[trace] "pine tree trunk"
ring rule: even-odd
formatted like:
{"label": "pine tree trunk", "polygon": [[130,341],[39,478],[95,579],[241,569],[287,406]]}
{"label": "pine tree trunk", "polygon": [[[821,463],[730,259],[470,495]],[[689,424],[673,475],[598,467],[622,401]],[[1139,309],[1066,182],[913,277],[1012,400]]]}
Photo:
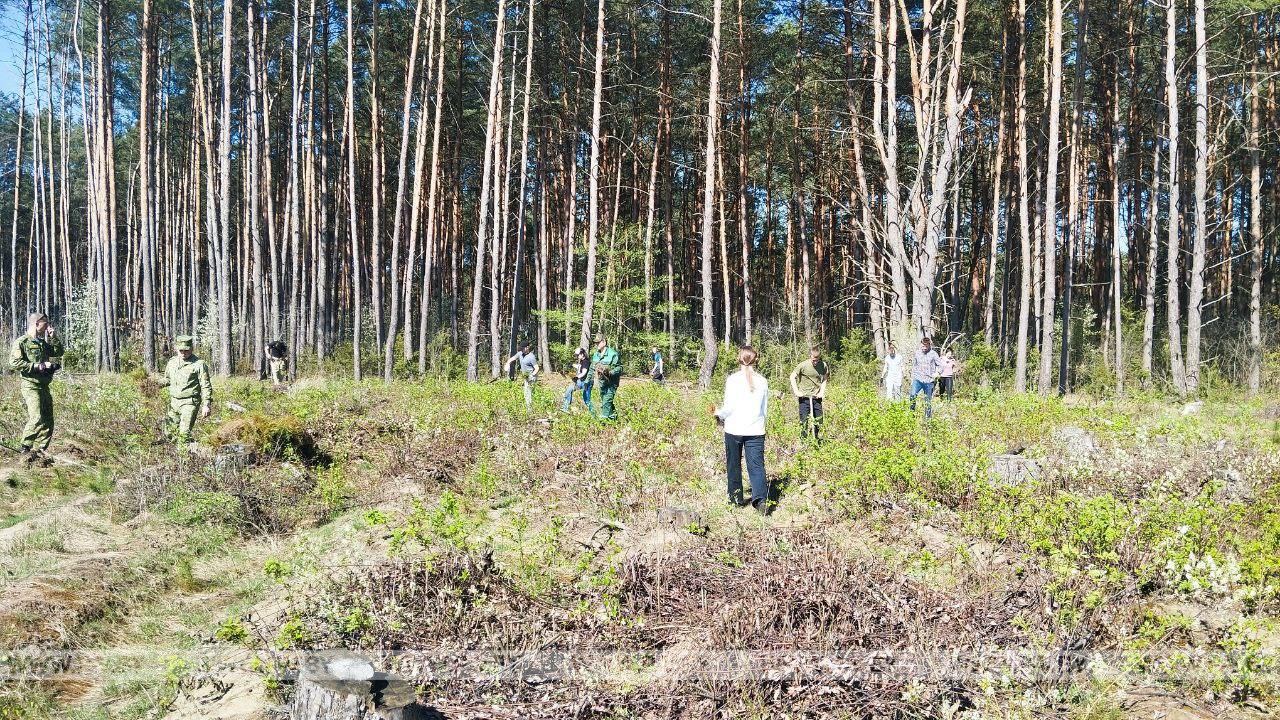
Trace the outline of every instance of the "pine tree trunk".
{"label": "pine tree trunk", "polygon": [[1027,59],[1026,0],[1017,0],[1018,51],[1017,56],[1018,69],[1015,114],[1015,126],[1018,160],[1018,204],[1020,248],[1021,252],[1019,269],[1020,277],[1018,323],[1015,357],[1014,391],[1020,393],[1026,391],[1029,328],[1031,312],[1032,250],[1032,238],[1030,230],[1030,204],[1028,154],[1027,81]]}
{"label": "pine tree trunk", "polygon": [[362,378],[362,290],[361,267],[364,262],[361,249],[357,213],[357,181],[359,173],[357,161],[357,143],[355,120],[354,61],[354,36],[355,30],[353,0],[347,0],[346,57],[346,96],[344,120],[344,133],[347,150],[347,176],[348,228],[351,259],[351,277],[353,357],[353,376],[358,383]]}
{"label": "pine tree trunk", "polygon": [[[19,219],[23,160],[23,132],[26,113],[27,78],[29,63],[31,12],[31,2],[28,0],[23,35],[23,58],[21,87],[19,95],[19,109],[15,145],[15,150],[12,209],[9,254],[10,265],[7,277],[9,288],[9,305],[11,324],[10,331],[5,337],[20,334],[24,329],[17,302],[17,287],[19,278],[17,243]],[[81,69],[81,83],[83,86],[83,69]],[[86,116],[86,133],[89,122]]]}
{"label": "pine tree trunk", "polygon": [[1147,209],[1147,236],[1148,246],[1146,262],[1146,280],[1144,284],[1144,320],[1142,346],[1142,365],[1145,385],[1150,385],[1153,368],[1153,357],[1158,263],[1160,248],[1158,229],[1160,172],[1162,155],[1159,142],[1154,142],[1151,182],[1148,190]]}
{"label": "pine tree trunk", "polygon": [[1205,24],[1205,0],[1194,0],[1196,53],[1195,112],[1195,153],[1193,189],[1194,223],[1187,315],[1186,393],[1195,393],[1198,387],[1200,372],[1202,305],[1204,294],[1205,261],[1208,229],[1206,221],[1207,177],[1209,163],[1208,126],[1208,89],[1210,80],[1207,65],[1208,47]]}
{"label": "pine tree trunk", "polygon": [[222,20],[222,46],[221,69],[222,95],[219,148],[219,203],[220,237],[217,250],[219,271],[218,288],[219,359],[218,368],[219,374],[225,377],[230,375],[233,370],[231,270],[230,253],[231,241],[231,159],[230,148],[232,85],[232,51],[234,43],[232,17],[232,2],[224,2]]}
{"label": "pine tree trunk", "polygon": [[1054,332],[1056,277],[1057,209],[1058,156],[1059,152],[1059,118],[1062,77],[1062,0],[1051,0],[1052,18],[1049,30],[1051,47],[1049,71],[1048,138],[1045,153],[1047,164],[1044,183],[1043,256],[1043,281],[1041,329],[1041,348],[1037,387],[1041,395],[1049,393],[1052,377],[1052,356]]}
{"label": "pine tree trunk", "polygon": [[385,334],[383,363],[383,378],[386,383],[392,380],[395,361],[394,353],[400,318],[400,250],[402,238],[405,199],[408,174],[407,170],[410,128],[412,123],[414,94],[423,0],[416,1],[401,118],[401,129],[397,170],[397,182],[394,212],[392,219],[391,277],[389,324]]}
{"label": "pine tree trunk", "polygon": [[1186,370],[1183,360],[1182,348],[1179,259],[1181,254],[1180,241],[1180,198],[1178,145],[1179,139],[1178,100],[1176,70],[1176,3],[1171,1],[1167,3],[1166,17],[1165,76],[1168,119],[1168,196],[1169,200],[1167,238],[1167,315],[1168,345],[1171,375],[1174,388],[1181,396],[1187,393]]}
{"label": "pine tree trunk", "polygon": [[[1249,311],[1249,353],[1247,383],[1250,393],[1255,395],[1261,390],[1262,360],[1262,277],[1264,270],[1263,207],[1261,194],[1262,186],[1261,145],[1259,95],[1263,84],[1256,79],[1250,84],[1248,144],[1249,148],[1250,208],[1249,228],[1251,277]],[[1252,66],[1254,77],[1258,79],[1258,64],[1256,59]]]}
{"label": "pine tree trunk", "polygon": [[152,0],[142,0],[141,50],[138,131],[140,170],[139,205],[140,217],[140,258],[142,281],[142,303],[143,365],[146,372],[154,372],[156,366],[154,288],[155,283],[153,254],[157,243],[152,234],[155,227],[150,219],[154,209],[152,181],[154,174],[154,151],[152,147],[155,61],[153,48],[155,40],[154,7]]}
{"label": "pine tree trunk", "polygon": [[718,346],[714,324],[712,255],[715,205],[717,128],[719,112],[719,72],[722,0],[713,0],[712,34],[710,44],[710,71],[708,96],[702,210],[701,242],[702,320],[703,358],[699,376],[699,385],[704,389],[709,388],[718,358]]}
{"label": "pine tree trunk", "polygon": [[[489,233],[491,181],[492,168],[499,160],[495,139],[497,128],[503,56],[506,7],[505,0],[499,0],[494,40],[493,55],[488,96],[486,131],[480,198],[478,206],[478,229],[476,245],[468,340],[468,361],[467,378],[472,381],[478,380],[478,354],[480,323],[482,309],[486,248]],[[497,262],[497,238],[493,243],[495,251],[491,253],[493,262]]]}
{"label": "pine tree trunk", "polygon": [[1112,309],[1115,347],[1114,358],[1116,381],[1115,389],[1118,397],[1123,393],[1125,376],[1123,323],[1121,245],[1123,239],[1121,208],[1122,183],[1121,160],[1123,156],[1120,128],[1120,76],[1116,69],[1111,89],[1112,116],[1110,145],[1113,180],[1111,192],[1111,219]]}
{"label": "pine tree trunk", "polygon": [[589,347],[595,300],[595,287],[599,225],[599,188],[601,133],[601,117],[604,55],[605,49],[605,0],[598,0],[595,52],[595,62],[591,133],[591,149],[589,170],[588,211],[588,239],[586,277],[585,281],[583,315],[579,337],[579,347]]}
{"label": "pine tree trunk", "polygon": [[520,159],[518,170],[520,175],[518,205],[516,220],[516,246],[513,264],[512,303],[510,323],[509,356],[515,354],[518,342],[517,336],[520,329],[521,297],[522,288],[521,283],[524,272],[524,259],[526,239],[526,199],[528,184],[528,152],[531,86],[532,74],[534,28],[536,0],[529,0],[527,16],[527,31],[525,49],[525,71],[520,143]]}

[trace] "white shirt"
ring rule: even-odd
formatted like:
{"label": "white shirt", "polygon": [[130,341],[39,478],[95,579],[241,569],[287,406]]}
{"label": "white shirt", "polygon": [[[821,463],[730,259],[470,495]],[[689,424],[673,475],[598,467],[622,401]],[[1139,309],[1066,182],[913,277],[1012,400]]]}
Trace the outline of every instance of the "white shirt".
{"label": "white shirt", "polygon": [[749,388],[745,371],[740,370],[726,379],[723,403],[716,414],[724,423],[724,432],[731,435],[748,436],[760,436],[765,434],[765,422],[768,400],[768,383],[765,377],[757,372],[752,371],[753,390]]}
{"label": "white shirt", "polygon": [[884,363],[883,377],[887,380],[896,381],[900,382],[902,378],[905,359],[903,355],[899,353],[885,356]]}

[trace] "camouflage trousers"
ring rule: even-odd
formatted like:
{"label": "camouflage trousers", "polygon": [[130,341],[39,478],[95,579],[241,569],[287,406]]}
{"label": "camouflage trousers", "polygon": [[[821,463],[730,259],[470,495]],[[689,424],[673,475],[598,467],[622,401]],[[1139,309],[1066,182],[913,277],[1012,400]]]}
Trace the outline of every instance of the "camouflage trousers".
{"label": "camouflage trousers", "polygon": [[38,450],[47,449],[52,436],[54,426],[53,403],[49,387],[36,387],[25,385],[20,389],[27,413],[27,419],[21,439],[22,446]]}
{"label": "camouflage trousers", "polygon": [[170,411],[167,416],[167,431],[170,436],[182,442],[190,442],[197,414],[198,404],[194,398],[185,398],[183,399],[170,399]]}

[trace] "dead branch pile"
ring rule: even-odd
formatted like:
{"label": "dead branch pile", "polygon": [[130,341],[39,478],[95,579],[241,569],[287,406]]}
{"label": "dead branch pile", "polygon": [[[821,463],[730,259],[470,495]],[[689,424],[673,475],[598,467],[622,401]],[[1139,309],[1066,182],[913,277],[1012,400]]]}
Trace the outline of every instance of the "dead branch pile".
{"label": "dead branch pile", "polygon": [[850,557],[811,533],[799,532],[782,538],[753,536],[694,546],[666,559],[639,557],[616,569],[616,617],[606,619],[574,612],[593,591],[580,584],[537,599],[524,594],[486,557],[444,554],[427,561],[402,561],[341,573],[305,603],[303,616],[321,621],[316,647],[361,647],[382,652],[394,669],[429,689],[436,705],[458,717],[503,717],[495,708],[519,707],[521,717],[602,717],[621,708],[638,717],[689,718],[726,717],[761,709],[785,709],[792,717],[929,715],[942,706],[969,707],[991,678],[1012,677],[1023,688],[1054,685],[1079,668],[1071,659],[1080,648],[1046,644],[1053,613],[1040,576],[1018,581],[967,576],[943,590],[898,574],[876,559]]}

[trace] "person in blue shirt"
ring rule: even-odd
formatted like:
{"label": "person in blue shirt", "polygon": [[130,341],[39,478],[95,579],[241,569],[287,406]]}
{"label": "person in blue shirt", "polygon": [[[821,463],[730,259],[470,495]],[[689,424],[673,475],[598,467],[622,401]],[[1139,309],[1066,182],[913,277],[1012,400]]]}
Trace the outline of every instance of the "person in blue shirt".
{"label": "person in blue shirt", "polygon": [[653,366],[650,374],[654,382],[661,384],[665,378],[665,362],[661,350],[656,346],[652,348],[652,356]]}

